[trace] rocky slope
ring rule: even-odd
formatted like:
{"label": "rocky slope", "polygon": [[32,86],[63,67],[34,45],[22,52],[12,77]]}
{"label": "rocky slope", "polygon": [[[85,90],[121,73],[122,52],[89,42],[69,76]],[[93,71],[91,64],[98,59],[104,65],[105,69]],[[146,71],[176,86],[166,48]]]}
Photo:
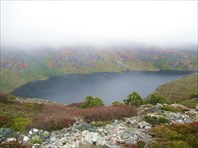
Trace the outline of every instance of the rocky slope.
{"label": "rocky slope", "polygon": [[[159,137],[153,136],[158,133],[152,133],[156,130],[151,130],[161,125],[166,127],[170,124],[177,125],[188,125],[188,123],[194,123],[198,128],[198,106],[193,109],[188,108],[179,104],[172,104],[168,106],[179,110],[172,112],[174,111],[167,110],[167,104],[158,104],[153,106],[148,104],[140,106],[138,115],[133,117],[128,118],[124,118],[121,120],[115,120],[105,126],[98,127],[92,126],[86,123],[81,119],[68,128],[64,128],[60,130],[50,132],[37,129],[31,129],[28,133],[24,133],[14,132],[9,129],[5,128],[0,128],[0,139],[2,143],[1,146],[5,142],[15,141],[17,140],[21,143],[31,146],[36,147],[44,147],[48,148],[50,147],[79,148],[77,147],[84,148],[94,147],[98,148],[103,147],[108,148],[131,147],[135,146],[139,147],[140,145],[137,146],[137,142],[147,147],[151,147],[155,146],[156,138],[161,138]],[[174,140],[175,143],[179,141],[181,144],[181,140],[187,147],[192,147],[192,143],[189,143],[189,141],[182,140],[178,138],[179,139]],[[195,138],[198,134],[195,130],[191,136],[191,138],[197,139],[193,142],[198,145],[198,139]],[[188,134],[187,132],[182,134]],[[174,135],[177,136],[176,132]],[[166,144],[169,142],[168,140]]]}

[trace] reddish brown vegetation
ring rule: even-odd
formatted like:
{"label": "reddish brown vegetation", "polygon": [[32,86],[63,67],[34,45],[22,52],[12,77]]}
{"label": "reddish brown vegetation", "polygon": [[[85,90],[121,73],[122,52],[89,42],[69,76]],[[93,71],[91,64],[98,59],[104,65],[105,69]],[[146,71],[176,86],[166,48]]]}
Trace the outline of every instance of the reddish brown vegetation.
{"label": "reddish brown vegetation", "polygon": [[141,141],[139,141],[135,144],[125,144],[121,146],[124,148],[140,148],[145,146],[145,143]]}
{"label": "reddish brown vegetation", "polygon": [[82,115],[82,112],[77,109],[72,107],[68,107],[55,105],[46,105],[43,110],[42,114],[36,119],[30,127],[35,127],[41,129],[50,130],[54,130],[63,128],[73,124],[75,122],[75,118]]}
{"label": "reddish brown vegetation", "polygon": [[1,143],[0,146],[2,148],[30,148],[31,146],[26,145],[22,144],[17,141],[9,141],[11,142]]}
{"label": "reddish brown vegetation", "polygon": [[2,127],[6,124],[9,125],[13,122],[12,121],[9,117],[5,116],[1,115],[3,116],[0,116],[0,127]]}
{"label": "reddish brown vegetation", "polygon": [[133,106],[129,105],[124,105],[126,106],[106,106],[96,107],[88,109],[86,110],[88,110],[84,117],[88,122],[95,121],[108,121],[114,119],[119,119],[125,117],[129,117],[133,116],[137,114],[137,110]]}
{"label": "reddish brown vegetation", "polygon": [[44,111],[43,112],[34,122],[30,127],[33,127],[41,129],[50,130],[60,129],[71,125],[78,119],[82,117],[88,122],[95,121],[109,121],[113,119],[119,119],[123,117],[128,117],[133,116],[137,114],[137,110],[132,106],[104,106],[88,108],[84,109],[76,107],[69,107],[52,105],[48,105],[44,107]]}

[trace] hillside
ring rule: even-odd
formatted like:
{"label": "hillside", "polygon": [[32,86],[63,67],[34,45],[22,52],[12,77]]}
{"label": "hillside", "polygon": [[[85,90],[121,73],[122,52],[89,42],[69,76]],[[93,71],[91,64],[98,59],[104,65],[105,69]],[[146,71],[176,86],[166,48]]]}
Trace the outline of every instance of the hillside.
{"label": "hillside", "polygon": [[120,148],[143,147],[145,146],[150,147],[160,147],[163,142],[164,147],[182,147],[186,148],[198,146],[197,132],[198,128],[198,112],[197,108],[189,108],[179,104],[169,104],[171,105],[161,104],[153,105],[149,104],[145,104],[138,107],[121,103],[108,106],[91,106],[93,107],[86,106],[87,108],[81,107],[82,103],[75,103],[67,106],[51,102],[44,100],[31,98],[27,99],[15,98],[15,97],[0,93],[0,147],[69,147],[67,148],[76,147],[83,147],[87,148],[92,147],[99,148],[104,147],[109,148],[113,147]]}
{"label": "hillside", "polygon": [[130,48],[123,48],[121,51],[119,48],[101,49],[91,49],[87,47],[82,49],[76,48],[68,48],[70,47],[56,50],[52,49],[22,50],[1,50],[1,69],[0,73],[1,77],[0,90],[3,92],[10,92],[14,89],[28,82],[35,80],[39,80],[46,79],[52,76],[71,73],[81,73],[104,72],[119,72],[128,70],[133,71],[149,71],[168,70],[197,71],[196,65],[198,56],[196,50],[174,50],[151,48],[153,49],[147,49],[142,47]]}
{"label": "hillside", "polygon": [[172,102],[179,102],[185,105],[194,106],[195,106],[197,102],[198,104],[198,100],[196,99],[192,99],[191,96],[193,94],[197,95],[198,93],[198,74],[196,73],[189,75],[181,79],[172,81],[161,86],[157,88],[155,92],[153,93],[156,94],[158,96],[162,96],[168,99]]}

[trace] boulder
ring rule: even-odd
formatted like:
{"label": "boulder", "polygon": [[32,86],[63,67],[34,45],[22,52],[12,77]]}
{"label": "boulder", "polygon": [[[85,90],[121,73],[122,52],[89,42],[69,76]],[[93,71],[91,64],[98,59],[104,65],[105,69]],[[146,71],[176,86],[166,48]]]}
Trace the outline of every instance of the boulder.
{"label": "boulder", "polygon": [[96,132],[97,128],[90,125],[86,123],[82,123],[80,124],[75,128],[81,131],[88,130],[89,131]]}

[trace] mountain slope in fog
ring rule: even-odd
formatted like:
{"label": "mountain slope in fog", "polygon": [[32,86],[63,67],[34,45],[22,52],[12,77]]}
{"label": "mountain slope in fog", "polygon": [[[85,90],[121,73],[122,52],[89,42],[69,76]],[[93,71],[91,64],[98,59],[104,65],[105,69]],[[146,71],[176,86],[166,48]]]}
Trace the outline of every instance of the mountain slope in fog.
{"label": "mountain slope in fog", "polygon": [[33,50],[2,50],[1,55],[1,91],[8,92],[30,81],[46,79],[53,76],[70,73],[81,73],[104,72],[119,72],[128,70],[133,71],[148,71],[169,70],[173,70],[196,71],[197,69],[196,65],[197,63],[197,58],[198,56],[196,50],[179,50],[153,49],[137,48],[133,49],[129,48],[119,49],[110,49],[92,50],[89,48],[81,49],[65,48],[55,50],[51,49]]}

